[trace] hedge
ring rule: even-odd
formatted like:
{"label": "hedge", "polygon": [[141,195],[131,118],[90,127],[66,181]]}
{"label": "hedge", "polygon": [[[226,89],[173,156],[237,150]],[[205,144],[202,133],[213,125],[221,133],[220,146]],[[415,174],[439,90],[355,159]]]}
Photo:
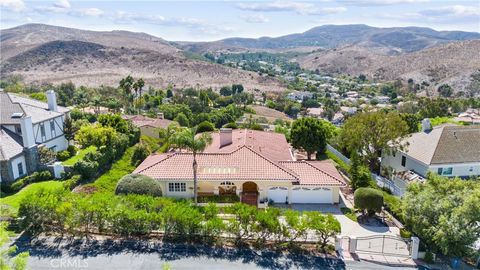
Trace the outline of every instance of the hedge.
{"label": "hedge", "polygon": [[161,184],[157,181],[150,177],[144,175],[136,174],[130,174],[121,178],[116,187],[115,194],[130,194],[147,195],[158,196],[156,197],[162,196]]}

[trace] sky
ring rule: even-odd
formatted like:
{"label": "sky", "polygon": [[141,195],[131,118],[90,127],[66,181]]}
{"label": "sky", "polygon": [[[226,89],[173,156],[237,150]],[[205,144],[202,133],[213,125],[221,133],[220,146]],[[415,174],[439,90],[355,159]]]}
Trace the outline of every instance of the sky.
{"label": "sky", "polygon": [[432,28],[436,30],[456,30],[480,32],[480,0],[455,1],[445,0],[333,0],[299,1],[278,0],[272,1],[227,1],[202,1],[198,0],[182,1],[108,1],[56,0],[52,1],[0,0],[0,28],[4,29],[28,23],[40,23],[98,31],[117,30],[125,30],[146,33],[172,41],[209,41],[232,37],[245,37],[256,38],[264,36],[272,37],[302,32],[314,27],[327,24],[365,24],[378,27],[419,26]]}

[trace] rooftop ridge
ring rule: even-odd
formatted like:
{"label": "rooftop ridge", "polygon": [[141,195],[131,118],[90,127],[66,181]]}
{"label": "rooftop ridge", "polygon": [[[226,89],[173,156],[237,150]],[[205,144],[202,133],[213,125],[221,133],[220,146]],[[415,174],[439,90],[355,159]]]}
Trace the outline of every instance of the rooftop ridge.
{"label": "rooftop ridge", "polygon": [[306,163],[310,166],[323,173],[331,177],[336,180],[342,184],[345,184],[345,182],[330,174],[322,170],[321,170],[308,162],[309,161],[303,161]]}

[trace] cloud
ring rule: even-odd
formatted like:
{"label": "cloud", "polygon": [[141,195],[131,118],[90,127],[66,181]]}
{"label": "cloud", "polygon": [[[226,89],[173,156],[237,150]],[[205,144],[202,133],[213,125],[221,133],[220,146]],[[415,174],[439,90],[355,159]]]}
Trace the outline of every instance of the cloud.
{"label": "cloud", "polygon": [[71,7],[71,5],[68,0],[59,0],[57,1],[53,4],[53,8],[54,7],[61,9],[70,9]]}
{"label": "cloud", "polygon": [[260,15],[251,15],[241,16],[241,17],[245,22],[250,23],[265,23],[269,22],[269,19],[263,15],[259,14]]}
{"label": "cloud", "polygon": [[238,9],[253,11],[271,12],[288,11],[294,11],[298,13],[303,13],[307,10],[316,6],[310,3],[296,2],[274,1],[276,2],[262,3],[241,3],[237,4]]}
{"label": "cloud", "polygon": [[278,1],[273,2],[263,3],[241,3],[237,4],[237,7],[242,10],[254,11],[261,12],[295,12],[301,15],[325,15],[338,13],[346,11],[346,7],[338,7],[318,8],[315,4],[306,2],[294,2]]}
{"label": "cloud", "polygon": [[5,8],[5,9],[17,12],[25,10],[26,7],[24,2],[22,1],[24,0],[0,0],[0,7]]}
{"label": "cloud", "polygon": [[429,0],[337,0],[337,2],[348,5],[359,6],[383,6],[390,5],[407,4],[411,4],[429,2]]}
{"label": "cloud", "polygon": [[96,8],[84,8],[82,9],[74,10],[70,12],[71,15],[80,16],[87,16],[98,17],[103,15],[104,13],[104,11],[100,9]]}
{"label": "cloud", "polygon": [[455,17],[467,17],[474,16],[478,19],[480,16],[480,6],[468,6],[458,5],[454,5],[452,6],[447,6],[431,9],[423,10],[418,13],[422,15],[429,17],[442,17],[446,16]]}

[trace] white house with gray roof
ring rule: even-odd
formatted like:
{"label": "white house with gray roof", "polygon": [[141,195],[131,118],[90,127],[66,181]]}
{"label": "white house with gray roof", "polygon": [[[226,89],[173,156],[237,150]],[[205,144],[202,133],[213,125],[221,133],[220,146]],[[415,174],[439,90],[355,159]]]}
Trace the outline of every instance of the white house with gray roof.
{"label": "white house with gray roof", "polygon": [[390,167],[397,173],[411,171],[425,178],[428,172],[432,172],[449,177],[457,177],[466,178],[480,175],[480,126],[468,126],[444,125],[430,128],[428,120],[422,123],[423,131],[411,134],[406,140],[407,146],[403,151],[398,151],[390,156],[384,156],[382,159],[382,167]]}
{"label": "white house with gray roof", "polygon": [[5,182],[10,182],[38,170],[38,147],[46,147],[56,152],[64,150],[68,148],[68,142],[65,138],[63,131],[65,117],[69,113],[69,109],[57,105],[55,92],[52,90],[47,91],[47,103],[27,98],[11,93],[7,93],[2,90],[0,93],[0,181]]}

